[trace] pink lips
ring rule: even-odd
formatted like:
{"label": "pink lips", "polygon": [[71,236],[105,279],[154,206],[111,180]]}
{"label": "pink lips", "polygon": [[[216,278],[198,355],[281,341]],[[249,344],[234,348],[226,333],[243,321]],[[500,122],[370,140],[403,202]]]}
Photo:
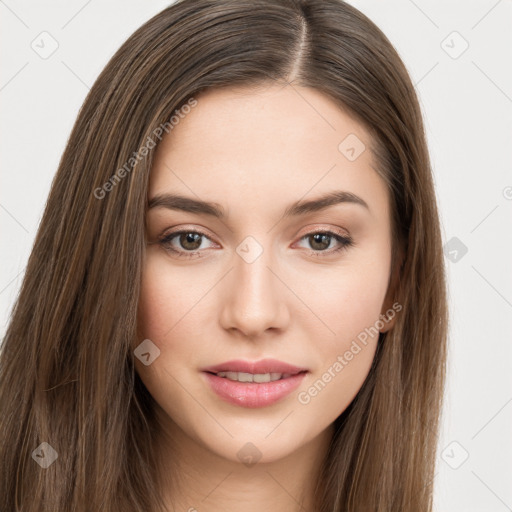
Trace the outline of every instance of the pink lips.
{"label": "pink lips", "polygon": [[[228,402],[237,405],[250,408],[262,407],[273,404],[288,395],[297,388],[308,371],[307,369],[288,364],[274,359],[265,359],[255,362],[251,362],[240,360],[234,360],[201,369],[211,388],[219,397]],[[215,375],[220,372],[242,372],[254,374],[279,373],[290,375],[278,380],[264,383],[248,382],[239,382]]]}
{"label": "pink lips", "polygon": [[242,360],[232,360],[213,366],[203,368],[202,371],[216,373],[225,371],[244,372],[254,374],[276,373],[291,374],[296,374],[300,372],[307,371],[307,368],[302,368],[295,366],[273,359],[264,359],[254,362],[250,362]]}

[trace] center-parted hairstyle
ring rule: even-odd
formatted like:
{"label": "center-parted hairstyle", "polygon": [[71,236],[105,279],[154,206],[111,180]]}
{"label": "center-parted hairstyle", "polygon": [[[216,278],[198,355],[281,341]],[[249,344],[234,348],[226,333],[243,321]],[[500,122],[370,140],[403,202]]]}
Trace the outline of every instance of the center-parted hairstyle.
{"label": "center-parted hairstyle", "polygon": [[[310,87],[325,94],[369,131],[378,172],[389,188],[392,216],[393,249],[392,298],[403,306],[394,328],[381,336],[370,373],[352,403],[335,421],[335,433],[317,482],[314,512],[424,512],[432,510],[432,486],[445,374],[447,311],[442,243],[430,162],[418,99],[403,63],[386,37],[364,14],[340,0],[183,0],[169,6],[138,29],[113,56],[92,87],[80,111],[58,168],[0,352],[0,509],[11,512],[163,511],[157,476],[158,456],[150,440],[155,434],[154,401],[135,371],[133,348],[136,342],[137,312],[146,241],[145,226],[148,181],[155,150],[147,142],[170,117],[194,97],[200,106],[200,92],[212,88],[240,86],[248,87],[276,83]],[[59,456],[47,469],[38,464],[32,452],[43,443],[48,443]]]}

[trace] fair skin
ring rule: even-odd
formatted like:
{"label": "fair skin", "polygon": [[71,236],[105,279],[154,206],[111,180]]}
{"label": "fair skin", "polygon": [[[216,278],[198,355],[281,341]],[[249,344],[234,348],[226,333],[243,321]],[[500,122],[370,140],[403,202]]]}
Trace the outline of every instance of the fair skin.
{"label": "fair skin", "polygon": [[[198,103],[159,143],[151,172],[148,198],[171,193],[221,205],[226,218],[157,206],[148,210],[146,221],[148,241],[140,295],[137,344],[148,338],[161,352],[148,367],[136,359],[136,370],[158,405],[158,453],[161,457],[163,490],[169,510],[190,511],[287,511],[314,510],[313,486],[333,434],[333,421],[348,407],[367,377],[375,352],[378,336],[373,334],[354,357],[344,361],[341,372],[332,368],[361,332],[373,325],[393,304],[388,289],[391,266],[391,231],[389,195],[385,184],[376,171],[367,131],[325,96],[312,88],[272,84],[258,89],[236,88],[206,91],[196,97]],[[206,383],[201,368],[234,359],[253,361],[271,357],[309,370],[298,388],[274,404],[250,409],[221,399]],[[295,202],[311,200],[335,191],[347,191],[361,198],[368,206],[346,201],[300,215],[282,217],[287,207]],[[352,162],[337,147],[349,134],[354,134],[367,148]],[[247,262],[236,249],[250,235],[263,251],[254,261]],[[158,240],[181,229],[206,233],[197,240],[178,235],[164,245]],[[342,245],[333,236],[315,239],[309,234],[330,232],[351,238],[354,243],[334,253]],[[243,464],[240,453],[260,457],[254,465]],[[178,474],[179,484],[170,492],[170,473]],[[325,384],[319,392],[307,392],[321,378]],[[393,326],[393,319],[379,329],[382,333]],[[180,258],[169,247],[183,254]]]}

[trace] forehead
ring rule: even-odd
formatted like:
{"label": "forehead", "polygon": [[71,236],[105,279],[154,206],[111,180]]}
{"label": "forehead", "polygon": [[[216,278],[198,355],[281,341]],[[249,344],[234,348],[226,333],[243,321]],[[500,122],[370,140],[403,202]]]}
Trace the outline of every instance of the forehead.
{"label": "forehead", "polygon": [[387,212],[387,192],[385,184],[375,170],[376,163],[370,149],[370,135],[358,122],[325,95],[314,89],[288,85],[266,85],[253,88],[228,88],[207,90],[196,97],[197,105],[181,116],[180,120],[162,140],[157,149],[150,178],[149,197],[166,192],[174,192],[192,195],[226,205],[229,210],[240,207],[245,210],[275,204],[288,204],[300,198],[319,195],[328,191],[343,189],[363,197],[373,210],[382,214]]}

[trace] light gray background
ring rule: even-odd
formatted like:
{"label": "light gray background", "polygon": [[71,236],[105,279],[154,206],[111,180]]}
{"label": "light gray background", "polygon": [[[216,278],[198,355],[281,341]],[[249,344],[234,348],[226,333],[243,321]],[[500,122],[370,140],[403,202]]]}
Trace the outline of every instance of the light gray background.
{"label": "light gray background", "polygon": [[[442,220],[449,284],[451,322],[448,383],[435,484],[436,511],[501,512],[512,509],[512,348],[512,228],[512,0],[453,1],[399,0],[384,1],[350,0],[382,29],[402,56],[417,88],[424,114]],[[12,305],[17,294],[53,176],[78,111],[91,85],[112,54],[138,26],[168,5],[169,1],[38,1],[0,0],[1,106],[1,170],[0,211],[2,265],[0,271],[0,335],[3,339]],[[44,60],[30,45],[51,48],[51,37],[57,41],[58,49]]]}

